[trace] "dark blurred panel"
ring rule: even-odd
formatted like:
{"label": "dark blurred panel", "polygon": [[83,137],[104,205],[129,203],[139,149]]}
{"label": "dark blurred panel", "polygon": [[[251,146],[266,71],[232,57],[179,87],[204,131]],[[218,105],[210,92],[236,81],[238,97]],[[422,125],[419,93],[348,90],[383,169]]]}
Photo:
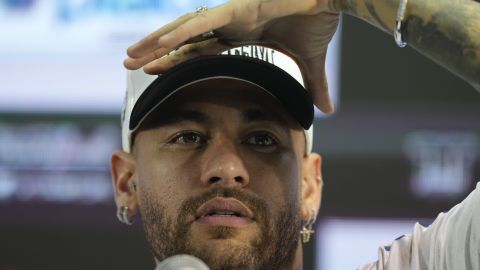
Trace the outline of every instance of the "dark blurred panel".
{"label": "dark blurred panel", "polygon": [[[480,174],[480,125],[475,115],[480,115],[480,108],[468,111],[459,110],[445,111],[438,108],[409,106],[409,111],[400,111],[401,106],[382,106],[359,103],[355,105],[345,106],[332,118],[316,121],[315,130],[316,137],[315,150],[323,155],[323,168],[325,185],[321,213],[325,212],[331,215],[397,217],[433,217],[440,211],[444,211],[450,208],[473,189]],[[427,142],[418,141],[418,152],[430,151],[431,164],[439,166],[425,177],[433,181],[442,179],[449,182],[446,187],[453,191],[456,186],[464,185],[463,191],[451,194],[433,194],[421,197],[415,188],[413,176],[419,169],[416,159],[412,158],[407,146],[413,135],[425,134],[427,140],[434,136],[443,139],[431,149],[419,148]],[[453,170],[448,169],[451,164],[455,165]]]}
{"label": "dark blurred panel", "polygon": [[39,115],[17,114],[0,116],[0,202],[21,202],[25,203],[46,202],[73,204],[103,204],[112,202],[113,196],[109,164],[109,160],[111,153],[120,148],[120,128],[117,120],[110,116],[76,115]]}
{"label": "dark blurred panel", "polygon": [[[338,229],[340,235],[361,235],[365,243],[349,241],[335,244],[319,237],[315,256],[320,269],[321,259],[328,254],[347,262],[350,257],[348,252],[350,244],[354,244],[357,249],[370,244],[381,232],[381,226],[374,226],[375,221],[387,224],[401,224],[403,220],[424,222],[436,217],[440,212],[449,210],[475,188],[476,183],[480,178],[480,101],[480,94],[468,84],[410,48],[401,49],[396,46],[392,37],[351,16],[345,15],[343,19],[340,104],[335,114],[325,119],[316,119],[314,149],[323,155],[323,177],[325,183],[317,230],[321,231],[325,224],[355,224],[365,222],[365,228],[352,226]],[[407,224],[405,231],[398,232],[377,243],[373,243],[374,247],[391,243],[396,237],[411,230]],[[347,267],[352,269],[375,258],[377,249],[372,247],[369,259],[358,261]],[[367,230],[370,220],[377,231]],[[343,253],[333,255],[329,249],[336,249]],[[347,268],[325,269],[320,270],[342,270]],[[334,245],[329,248],[324,241]]]}
{"label": "dark blurred panel", "polygon": [[[402,49],[396,47],[392,37],[351,16],[345,15],[343,19],[341,81],[341,105],[331,117],[317,120],[315,124],[315,150],[324,155],[324,176],[325,184],[322,211],[332,215],[375,216],[416,216],[433,217],[440,211],[447,210],[472,190],[480,173],[480,94],[463,81],[410,48]],[[450,181],[449,186],[464,185],[456,194],[441,194],[441,188],[426,191],[425,196],[415,191],[414,175],[420,172],[425,176]],[[443,171],[427,174],[418,159],[425,151],[432,158],[438,158]],[[449,169],[452,165],[456,169],[462,169],[469,173],[455,174]],[[461,177],[467,177],[467,183],[463,183]]]}
{"label": "dark blurred panel", "polygon": [[143,236],[143,232],[138,228],[123,228],[76,226],[0,226],[0,269],[4,270],[11,269],[21,270],[34,269],[47,269],[51,270],[62,269],[154,269],[154,264],[153,260]]}

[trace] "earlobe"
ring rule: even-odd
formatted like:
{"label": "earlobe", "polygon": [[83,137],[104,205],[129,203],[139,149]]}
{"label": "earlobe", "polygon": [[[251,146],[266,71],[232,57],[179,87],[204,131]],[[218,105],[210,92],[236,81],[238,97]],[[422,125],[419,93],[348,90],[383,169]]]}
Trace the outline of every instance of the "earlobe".
{"label": "earlobe", "polygon": [[135,177],[135,162],[132,155],[128,153],[121,151],[117,151],[112,154],[110,163],[111,167],[111,172],[116,204],[119,209],[122,207],[128,207],[129,214],[133,216],[137,213],[138,209],[137,192],[137,183]]}
{"label": "earlobe", "polygon": [[312,209],[317,215],[319,210],[321,201],[321,195],[323,187],[323,181],[321,171],[321,155],[314,153],[312,153],[304,157],[302,169],[302,173],[303,177],[302,182],[302,190],[301,194],[302,196],[301,211],[302,219],[307,220],[311,214]]}

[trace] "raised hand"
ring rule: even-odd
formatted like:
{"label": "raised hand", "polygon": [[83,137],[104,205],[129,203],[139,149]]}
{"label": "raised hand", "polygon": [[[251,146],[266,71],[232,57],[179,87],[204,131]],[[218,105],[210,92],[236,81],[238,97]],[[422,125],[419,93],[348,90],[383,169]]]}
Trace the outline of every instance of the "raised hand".
{"label": "raised hand", "polygon": [[[186,60],[203,55],[216,54],[229,48],[243,44],[262,44],[284,52],[292,57],[299,65],[304,76],[306,89],[311,92],[315,104],[324,112],[329,113],[333,111],[333,106],[330,100],[325,73],[325,58],[328,44],[337,28],[339,17],[340,7],[332,0],[233,0],[225,4],[212,9],[187,14],[164,26],[128,48],[127,53],[129,57],[124,62],[125,66],[130,69],[144,68],[145,72],[152,74],[161,73],[175,65]],[[216,35],[212,38],[201,35],[213,30]]]}

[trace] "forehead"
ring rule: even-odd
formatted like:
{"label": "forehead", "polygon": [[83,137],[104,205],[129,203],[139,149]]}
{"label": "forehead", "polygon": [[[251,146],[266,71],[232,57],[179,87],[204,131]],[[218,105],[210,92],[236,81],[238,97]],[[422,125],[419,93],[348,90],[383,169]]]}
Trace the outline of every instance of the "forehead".
{"label": "forehead", "polygon": [[220,110],[226,113],[233,112],[237,112],[243,115],[245,119],[254,118],[276,121],[292,129],[302,129],[298,123],[276,98],[264,90],[250,83],[238,80],[228,79],[214,79],[212,80],[207,80],[190,85],[180,90],[155,109],[145,120],[139,129],[146,129],[158,126],[178,115],[187,111],[199,111],[207,114],[212,110],[218,112]]}

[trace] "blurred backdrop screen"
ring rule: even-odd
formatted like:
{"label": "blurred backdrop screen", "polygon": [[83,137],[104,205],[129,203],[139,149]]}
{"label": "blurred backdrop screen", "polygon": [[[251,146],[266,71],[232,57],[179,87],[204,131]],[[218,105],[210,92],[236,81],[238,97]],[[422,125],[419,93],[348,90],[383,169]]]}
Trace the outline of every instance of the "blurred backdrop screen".
{"label": "blurred backdrop screen", "polygon": [[[218,0],[0,0],[0,269],[64,269],[73,260],[83,269],[87,266],[92,269],[153,269],[154,265],[147,246],[143,240],[141,223],[127,228],[117,223],[109,166],[110,153],[120,148],[120,115],[126,80],[122,63],[128,46],[173,19],[202,5],[213,7],[226,1]],[[410,231],[415,221],[430,222],[438,212],[447,210],[471,191],[480,173],[480,121],[480,96],[464,83],[411,50],[397,50],[391,37],[351,17],[344,16],[338,31],[328,49],[327,70],[330,92],[337,109],[334,115],[328,117],[316,112],[314,150],[322,154],[325,185],[315,243],[305,249],[305,269],[338,270],[353,269],[360,264],[376,259],[377,248]]]}

